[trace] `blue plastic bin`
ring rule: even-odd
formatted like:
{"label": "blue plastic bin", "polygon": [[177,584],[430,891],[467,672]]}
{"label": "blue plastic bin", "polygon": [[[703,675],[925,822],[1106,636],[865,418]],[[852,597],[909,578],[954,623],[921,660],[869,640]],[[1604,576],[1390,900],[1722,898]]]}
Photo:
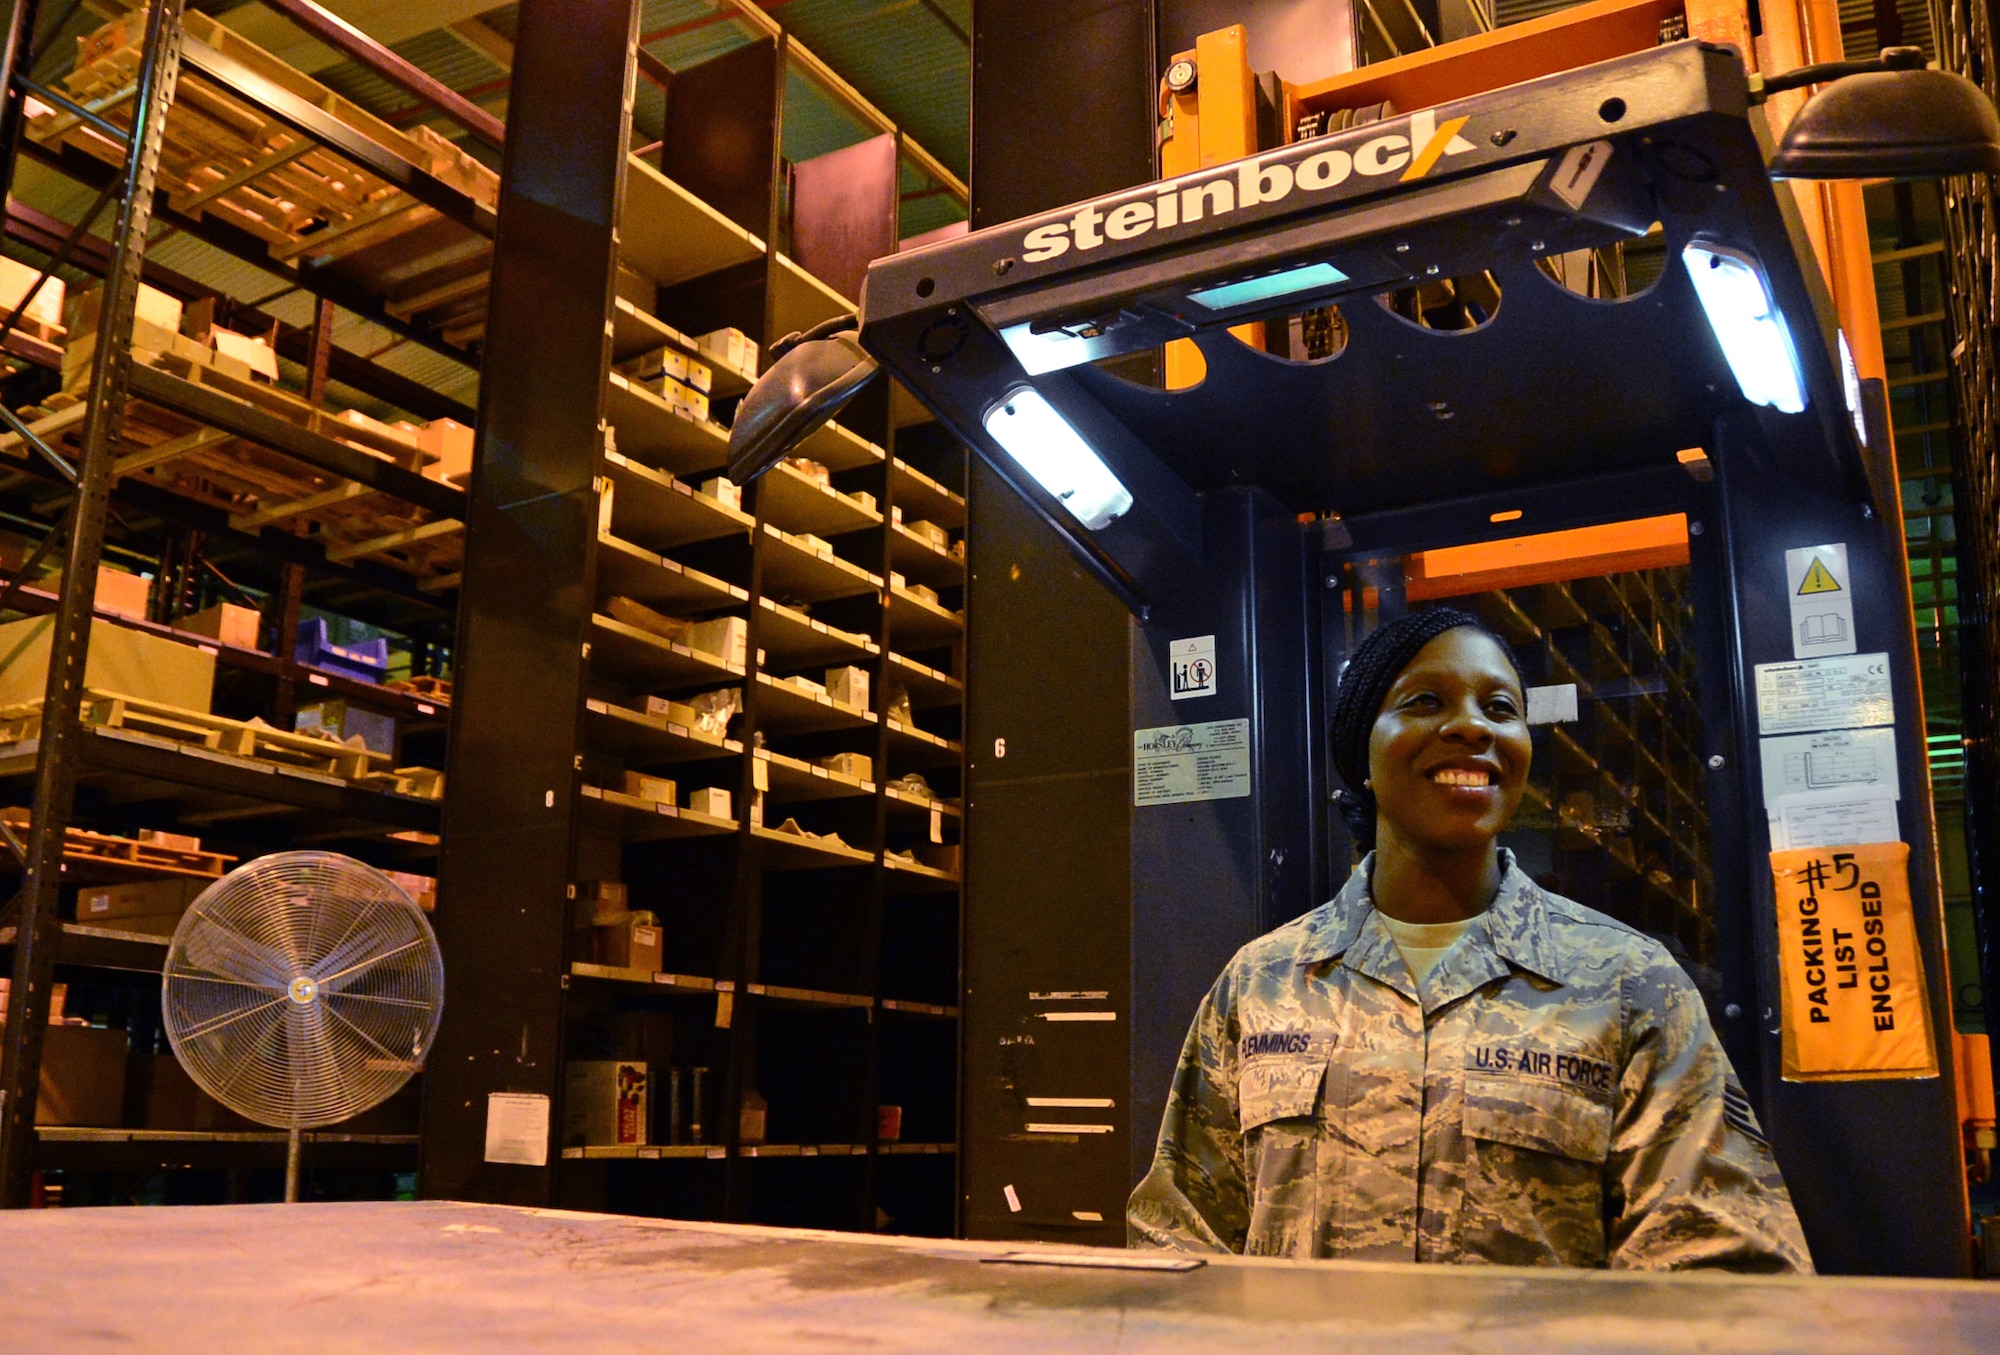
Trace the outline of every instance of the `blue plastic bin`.
{"label": "blue plastic bin", "polygon": [[316,618],[302,620],[297,629],[294,656],[296,662],[365,682],[380,683],[386,676],[388,665],[388,642],[383,637],[351,645],[336,645],[330,642],[326,620]]}

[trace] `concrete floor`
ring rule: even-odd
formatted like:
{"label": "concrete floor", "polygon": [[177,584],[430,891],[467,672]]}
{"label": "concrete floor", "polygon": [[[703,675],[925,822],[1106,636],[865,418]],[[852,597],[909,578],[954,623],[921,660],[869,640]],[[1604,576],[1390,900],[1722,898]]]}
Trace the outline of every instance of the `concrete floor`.
{"label": "concrete floor", "polygon": [[2000,1283],[1668,1276],[1220,1259],[1187,1273],[1075,1269],[983,1262],[1019,1249],[993,1244],[918,1241],[438,1203],[158,1208],[65,1209],[0,1214],[0,1352],[172,1352],[176,1355],[350,1355],[562,1351],[564,1355],[944,1351],[1075,1353],[1283,1350],[1398,1355],[1482,1351],[1548,1355],[1576,1352],[1811,1352],[1816,1355],[1889,1355],[2000,1350]]}

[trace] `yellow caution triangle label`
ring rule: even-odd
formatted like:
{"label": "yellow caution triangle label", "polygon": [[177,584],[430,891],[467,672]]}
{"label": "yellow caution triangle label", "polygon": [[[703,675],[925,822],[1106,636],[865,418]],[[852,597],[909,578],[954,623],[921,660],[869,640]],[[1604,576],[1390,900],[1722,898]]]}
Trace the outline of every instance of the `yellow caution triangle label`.
{"label": "yellow caution triangle label", "polygon": [[1798,595],[1803,596],[1841,591],[1841,586],[1821,560],[1814,559],[1798,590]]}

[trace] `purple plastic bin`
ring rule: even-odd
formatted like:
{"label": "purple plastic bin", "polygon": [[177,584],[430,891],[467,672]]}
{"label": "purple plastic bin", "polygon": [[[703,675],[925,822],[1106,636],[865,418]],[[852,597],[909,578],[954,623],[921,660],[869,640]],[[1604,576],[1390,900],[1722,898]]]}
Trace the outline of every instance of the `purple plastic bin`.
{"label": "purple plastic bin", "polygon": [[324,619],[302,619],[296,632],[295,662],[365,682],[380,683],[386,676],[388,665],[388,641],[382,637],[352,645],[336,645],[330,642],[327,625]]}

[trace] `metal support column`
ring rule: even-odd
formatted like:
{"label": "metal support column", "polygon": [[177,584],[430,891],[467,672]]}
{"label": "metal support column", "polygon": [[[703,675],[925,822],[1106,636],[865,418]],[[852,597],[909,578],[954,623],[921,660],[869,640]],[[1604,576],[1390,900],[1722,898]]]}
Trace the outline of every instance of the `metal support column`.
{"label": "metal support column", "polygon": [[60,927],[57,910],[64,844],[77,773],[80,709],[93,616],[94,591],[112,477],[111,466],[122,428],[134,316],[166,112],[173,99],[179,68],[183,0],[156,0],[149,15],[125,175],[90,381],[75,502],[65,558],[64,587],[52,634],[25,875],[19,904],[8,1017],[11,1036],[0,1059],[0,1206],[24,1207],[31,1191],[39,1068]]}
{"label": "metal support column", "polygon": [[[594,552],[619,209],[626,174],[637,0],[523,0],[520,10],[467,536],[456,680],[437,926],[452,990],[426,1076],[421,1189],[427,1197],[545,1206],[553,1199],[560,1103],[568,887],[571,883],[585,677],[594,593]],[[549,1115],[549,1131],[529,1150],[487,1154],[489,1099],[498,1093],[543,1099],[510,1103]]]}

